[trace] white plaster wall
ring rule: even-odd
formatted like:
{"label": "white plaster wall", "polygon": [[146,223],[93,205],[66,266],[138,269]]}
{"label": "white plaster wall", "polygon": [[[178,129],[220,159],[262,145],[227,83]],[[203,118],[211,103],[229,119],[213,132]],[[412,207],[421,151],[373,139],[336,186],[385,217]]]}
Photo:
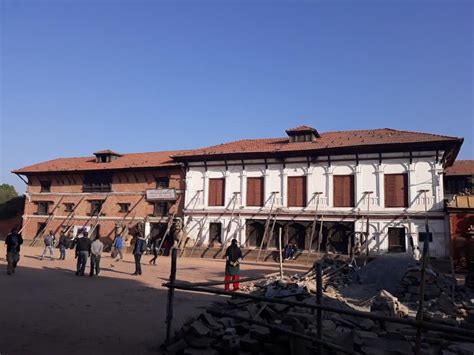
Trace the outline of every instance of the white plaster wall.
{"label": "white plaster wall", "polygon": [[[207,207],[208,178],[225,178],[226,202],[227,209],[219,220],[223,225],[223,233],[225,233],[232,207],[231,201],[234,192],[241,192],[238,207],[243,206],[243,210],[259,210],[255,207],[245,208],[246,177],[264,177],[264,197],[265,205],[259,212],[266,216],[271,205],[271,192],[278,192],[274,207],[282,206],[288,211],[302,211],[300,208],[287,209],[287,177],[307,175],[307,197],[308,205],[304,210],[308,212],[316,208],[315,192],[323,192],[319,197],[319,210],[324,213],[334,211],[365,214],[368,205],[363,191],[373,191],[370,201],[371,214],[392,215],[402,214],[406,212],[423,213],[425,200],[418,190],[427,189],[427,208],[431,211],[443,211],[443,190],[442,181],[439,177],[442,170],[441,164],[435,162],[434,158],[420,158],[414,152],[412,164],[408,158],[393,160],[384,159],[380,165],[378,160],[360,160],[358,167],[355,160],[340,162],[333,162],[330,166],[324,161],[313,163],[308,167],[307,162],[280,164],[269,164],[267,169],[264,163],[257,165],[245,165],[245,171],[241,165],[229,166],[227,172],[224,164],[217,166],[209,166],[207,172],[203,167],[191,166],[186,175],[186,187],[185,202],[188,210],[193,208],[197,191],[202,190],[195,206],[196,210],[205,211],[222,211],[224,207]],[[384,174],[394,174],[407,172],[409,185],[409,208],[384,208]],[[410,227],[416,244],[418,240],[419,225],[402,221],[395,222],[379,218],[371,221],[371,253],[384,253],[388,248],[387,227],[401,225],[408,229]],[[352,208],[332,208],[333,194],[333,175],[355,174],[356,207]],[[434,242],[430,244],[431,255],[440,257],[446,255],[447,239],[443,220],[430,220],[430,226],[433,225],[434,235]],[[240,228],[238,223],[232,223],[229,235],[241,236],[240,242],[244,242],[245,230],[245,221],[242,217]],[[192,221],[188,227],[188,234],[192,239],[197,237],[199,228],[191,228],[198,222]],[[208,218],[204,221],[203,238],[208,241],[209,223],[215,221]],[[360,220],[356,222],[356,231],[365,231],[365,221]],[[407,240],[407,250],[409,245]]]}

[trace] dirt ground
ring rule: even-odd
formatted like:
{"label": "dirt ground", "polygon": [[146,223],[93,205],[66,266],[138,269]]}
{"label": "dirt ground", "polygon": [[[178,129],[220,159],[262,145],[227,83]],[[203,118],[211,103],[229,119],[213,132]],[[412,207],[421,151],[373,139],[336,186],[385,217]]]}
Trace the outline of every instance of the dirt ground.
{"label": "dirt ground", "polygon": [[[43,248],[22,247],[21,258],[17,271],[12,277],[6,274],[5,252],[2,245],[0,263],[0,355],[35,354],[160,354],[159,346],[164,340],[166,330],[164,321],[167,296],[167,289],[160,285],[169,278],[170,257],[159,257],[156,266],[148,265],[149,255],[142,257],[143,276],[132,276],[134,265],[132,255],[125,255],[125,260],[114,263],[106,253],[101,262],[102,271],[99,277],[75,276],[75,262],[73,251],[69,250],[65,261],[59,260],[38,260]],[[177,280],[195,281],[222,280],[224,267],[224,261],[192,258],[179,258]],[[185,320],[200,313],[203,307],[214,301],[226,301],[223,297],[176,290],[173,329],[178,329]],[[242,264],[242,277],[256,276],[276,272],[277,264],[257,263]],[[304,271],[305,267],[293,265],[284,269],[289,274]]]}

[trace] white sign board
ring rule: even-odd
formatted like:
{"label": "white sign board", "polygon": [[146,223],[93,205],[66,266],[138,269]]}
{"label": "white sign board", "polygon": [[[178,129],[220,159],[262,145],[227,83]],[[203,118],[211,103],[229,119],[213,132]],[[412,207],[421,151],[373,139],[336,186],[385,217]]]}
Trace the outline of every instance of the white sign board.
{"label": "white sign board", "polygon": [[153,190],[146,190],[146,199],[149,201],[168,201],[172,200],[173,201],[177,199],[176,194],[176,190],[174,189],[155,189]]}

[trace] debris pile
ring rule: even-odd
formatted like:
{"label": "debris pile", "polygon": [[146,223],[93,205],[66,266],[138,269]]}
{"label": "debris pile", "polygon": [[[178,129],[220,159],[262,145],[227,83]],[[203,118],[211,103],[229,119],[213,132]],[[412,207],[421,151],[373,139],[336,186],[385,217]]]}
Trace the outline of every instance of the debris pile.
{"label": "debris pile", "polygon": [[[437,272],[430,268],[426,268],[425,275],[425,300],[429,300],[437,298],[443,293],[450,294],[452,290],[452,288],[456,286],[456,280],[447,277]],[[398,290],[399,297],[402,302],[416,302],[419,300],[420,290],[420,282],[421,276],[420,267],[415,267],[407,270],[401,282],[399,292]]]}
{"label": "debris pile", "polygon": [[[317,332],[317,318],[314,310],[305,307],[245,299],[233,298],[227,301],[214,304],[196,319],[189,320],[176,334],[172,341],[164,350],[169,354],[277,354],[312,354],[316,352],[314,340]],[[413,354],[416,334],[416,327],[402,324],[376,321],[370,319],[324,311],[322,324],[324,341],[342,347],[352,354]],[[324,298],[323,305],[344,310],[367,310],[374,314],[398,318],[414,317],[416,305],[419,281],[419,269],[409,269],[402,280],[399,299],[386,290],[381,290],[364,302],[366,306],[350,304],[338,292],[338,288],[350,284],[355,268],[346,260],[327,257],[322,262]],[[425,318],[446,324],[474,330],[474,295],[468,291],[458,291],[462,300],[453,301],[447,295],[452,285],[451,280],[430,269],[427,273],[427,297]],[[247,283],[241,286],[241,291],[268,298],[300,302],[311,305],[316,304],[316,268],[314,265],[307,273],[282,278],[274,274],[262,280]],[[474,354],[474,340],[454,334],[424,331],[422,353],[433,354]]]}
{"label": "debris pile", "polygon": [[383,315],[392,317],[401,318],[408,316],[409,312],[409,309],[401,303],[400,303],[398,299],[387,291],[386,290],[382,290],[377,293],[374,299],[371,306],[371,312]]}

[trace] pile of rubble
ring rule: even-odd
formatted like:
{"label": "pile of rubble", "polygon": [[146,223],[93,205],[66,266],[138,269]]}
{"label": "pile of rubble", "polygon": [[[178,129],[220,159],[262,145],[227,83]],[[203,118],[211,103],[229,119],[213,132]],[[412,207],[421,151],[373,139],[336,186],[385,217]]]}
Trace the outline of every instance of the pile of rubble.
{"label": "pile of rubble", "polygon": [[[426,268],[425,275],[425,300],[430,300],[439,297],[442,293],[451,294],[453,289],[456,285],[456,280],[447,277],[438,273],[431,268]],[[401,282],[398,294],[400,299],[404,302],[417,302],[419,299],[420,286],[421,272],[420,267],[415,267],[407,270]]]}
{"label": "pile of rubble", "polygon": [[[441,274],[431,268],[427,268],[425,280],[425,308],[426,306],[425,318],[453,326],[464,326],[468,328],[472,328],[471,314],[474,310],[471,300],[474,295],[467,287],[461,287],[456,285],[456,280]],[[408,269],[401,282],[398,294],[401,301],[415,309],[420,296],[420,267]]]}
{"label": "pile of rubble", "polygon": [[[176,334],[172,342],[164,349],[169,354],[268,354],[315,354],[315,344],[310,340],[315,338],[317,325],[315,311],[299,306],[293,306],[262,301],[233,298],[225,302],[214,304],[196,319],[189,320]],[[370,319],[328,312],[323,312],[323,340],[342,347],[354,354],[404,354],[413,353],[416,331],[414,327],[400,324],[374,321]],[[315,272],[313,268],[303,275],[294,275],[280,280],[275,274],[263,280],[246,285],[245,289],[255,295],[301,302],[308,304],[316,304],[315,289]],[[428,331],[423,334],[423,351],[430,354],[474,354],[474,339],[464,339],[457,336]],[[377,314],[400,318],[413,316],[413,312],[389,292],[382,290],[372,297],[368,305],[370,311]],[[343,280],[351,274],[351,269],[347,262],[326,260],[323,266],[323,273],[326,277],[326,290],[328,286],[335,287],[328,280]],[[324,294],[323,305],[346,310],[361,309],[328,292]],[[468,302],[467,318],[460,325],[474,330],[474,298]],[[307,337],[301,339],[290,332],[295,332]],[[335,276],[342,272],[343,277]]]}

